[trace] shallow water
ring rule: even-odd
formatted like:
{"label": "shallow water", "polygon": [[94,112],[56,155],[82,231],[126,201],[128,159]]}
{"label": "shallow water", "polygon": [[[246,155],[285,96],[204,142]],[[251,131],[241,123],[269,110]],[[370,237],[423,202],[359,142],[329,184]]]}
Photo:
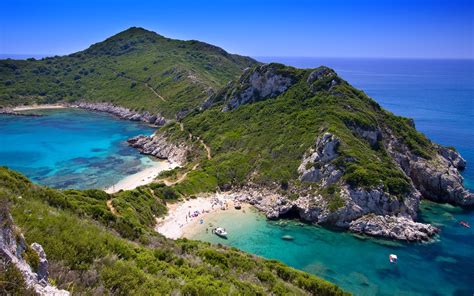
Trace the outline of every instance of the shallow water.
{"label": "shallow water", "polygon": [[118,119],[108,114],[92,112],[75,109],[58,109],[54,110],[42,110],[28,111],[45,115],[41,117],[28,117],[0,116],[0,164],[21,172],[35,182],[57,188],[103,188],[113,185],[128,175],[135,173],[151,165],[153,159],[139,154],[138,151],[128,146],[125,141],[130,137],[140,134],[152,134],[155,129],[144,124]]}
{"label": "shallow water", "polygon": [[[431,243],[411,244],[379,239],[375,239],[303,224],[297,221],[269,221],[254,211],[220,214],[205,222],[225,227],[230,234],[228,240],[221,239],[200,229],[191,238],[230,245],[267,258],[277,259],[291,266],[320,276],[357,295],[474,295],[474,231],[460,226],[458,221],[463,220],[474,226],[473,212],[447,205],[440,205],[428,202],[422,202],[419,220],[439,226],[442,230],[439,237]],[[434,141],[449,146],[455,146],[469,163],[463,174],[467,188],[474,188],[474,61],[385,60],[363,59],[262,58],[257,59],[266,62],[275,61],[299,67],[314,67],[326,65],[335,69],[342,77],[374,98],[384,107],[396,114],[414,118],[417,128]],[[388,257],[390,253],[398,254],[399,261],[396,265],[389,263]],[[281,240],[282,235],[294,236],[294,241]]]}
{"label": "shallow water", "polygon": [[[463,219],[474,225],[474,219],[469,213],[448,205],[441,206],[427,202],[423,202],[421,220],[439,225],[443,231],[435,242],[422,244],[410,244],[393,241],[369,238],[331,230],[322,227],[305,225],[297,221],[269,221],[262,215],[253,210],[224,212],[204,221],[205,225],[224,226],[229,234],[228,240],[222,239],[198,227],[190,238],[229,245],[265,257],[279,260],[294,267],[320,276],[357,295],[472,295],[474,274],[474,232],[459,225],[456,220]],[[399,259],[398,264],[390,264],[388,258],[391,253],[397,254]],[[283,235],[292,235],[293,241],[282,240]]]}

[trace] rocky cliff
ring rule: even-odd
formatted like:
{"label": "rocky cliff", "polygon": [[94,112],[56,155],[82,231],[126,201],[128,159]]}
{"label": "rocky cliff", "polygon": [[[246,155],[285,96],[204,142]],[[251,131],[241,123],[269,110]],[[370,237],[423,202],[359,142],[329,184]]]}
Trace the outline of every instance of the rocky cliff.
{"label": "rocky cliff", "polygon": [[20,271],[27,286],[40,295],[54,295],[58,296],[70,294],[64,290],[60,290],[53,286],[48,281],[48,262],[44,251],[41,245],[34,243],[29,246],[27,245],[23,236],[20,231],[13,223],[12,218],[6,209],[2,207],[0,211],[0,262],[3,267],[12,264]]}
{"label": "rocky cliff", "polygon": [[128,142],[131,147],[138,149],[141,153],[154,156],[161,159],[167,159],[180,165],[184,165],[186,163],[188,155],[190,148],[184,143],[174,143],[168,139],[165,134],[156,134],[158,135],[147,136],[141,135],[128,139]]}

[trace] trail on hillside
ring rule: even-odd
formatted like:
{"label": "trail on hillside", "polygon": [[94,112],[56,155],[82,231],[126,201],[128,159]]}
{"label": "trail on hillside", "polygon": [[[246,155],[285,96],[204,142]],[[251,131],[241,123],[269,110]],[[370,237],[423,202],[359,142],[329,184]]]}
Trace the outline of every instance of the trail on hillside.
{"label": "trail on hillside", "polygon": [[107,206],[111,212],[114,216],[120,217],[120,216],[117,211],[114,207],[113,204],[112,199],[108,199],[110,200],[107,200],[106,205],[107,203]]}
{"label": "trail on hillside", "polygon": [[110,70],[117,76],[122,77],[136,83],[142,83],[146,87],[156,96],[164,102],[168,101],[162,96],[150,85],[145,81],[136,79],[132,77],[126,75],[120,72],[118,72],[111,68],[107,68]]}

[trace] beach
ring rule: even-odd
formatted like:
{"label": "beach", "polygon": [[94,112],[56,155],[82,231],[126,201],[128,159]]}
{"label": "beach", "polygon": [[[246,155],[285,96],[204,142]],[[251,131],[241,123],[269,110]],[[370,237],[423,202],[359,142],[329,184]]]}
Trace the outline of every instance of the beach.
{"label": "beach", "polygon": [[40,105],[27,105],[14,107],[12,110],[16,112],[32,110],[54,109],[60,109],[67,108],[66,106],[58,104],[42,104]]}
{"label": "beach", "polygon": [[153,161],[152,166],[144,169],[134,174],[128,176],[124,178],[117,183],[111,186],[104,190],[109,194],[117,192],[121,190],[131,190],[139,186],[145,185],[151,183],[161,172],[166,170],[170,170],[178,166],[178,164],[165,160],[158,161]]}
{"label": "beach", "polygon": [[[198,196],[197,198],[191,199],[168,205],[168,214],[163,218],[157,219],[157,225],[155,230],[170,239],[176,239],[190,236],[197,228],[205,230],[210,225],[206,222],[214,215],[217,215],[226,212],[235,211],[233,199],[229,195],[220,193],[204,196]],[[242,209],[246,206],[242,204]]]}

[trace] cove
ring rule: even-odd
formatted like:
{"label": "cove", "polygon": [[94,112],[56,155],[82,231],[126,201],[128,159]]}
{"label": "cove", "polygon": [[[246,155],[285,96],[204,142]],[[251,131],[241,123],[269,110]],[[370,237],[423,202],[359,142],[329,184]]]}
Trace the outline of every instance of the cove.
{"label": "cove", "polygon": [[[279,260],[291,266],[322,277],[340,286],[355,295],[472,295],[473,290],[472,281],[474,277],[474,232],[459,225],[458,220],[464,220],[474,225],[474,217],[466,211],[449,205],[440,205],[429,202],[422,202],[419,220],[431,223],[441,228],[441,234],[431,243],[406,243],[395,241],[371,238],[333,230],[318,226],[307,225],[295,220],[287,220],[271,221],[255,210],[237,211],[223,211],[204,219],[204,224],[193,229],[188,238],[228,245],[267,258]],[[222,239],[204,229],[210,224],[226,228],[229,234],[228,239]],[[398,254],[398,264],[390,264],[388,256],[393,253]],[[285,235],[290,235],[295,239],[291,241],[281,239]]]}
{"label": "cove", "polygon": [[156,129],[145,124],[118,119],[109,114],[85,111],[78,109],[58,109],[54,110],[34,110],[34,113],[44,115],[40,117],[18,116],[0,116],[0,165],[19,171],[35,182],[40,184],[62,189],[71,188],[77,189],[96,188],[105,188],[118,182],[125,177],[151,166],[154,162],[151,158],[141,155],[134,149],[128,146],[125,141],[129,138],[141,134],[151,135]]}

